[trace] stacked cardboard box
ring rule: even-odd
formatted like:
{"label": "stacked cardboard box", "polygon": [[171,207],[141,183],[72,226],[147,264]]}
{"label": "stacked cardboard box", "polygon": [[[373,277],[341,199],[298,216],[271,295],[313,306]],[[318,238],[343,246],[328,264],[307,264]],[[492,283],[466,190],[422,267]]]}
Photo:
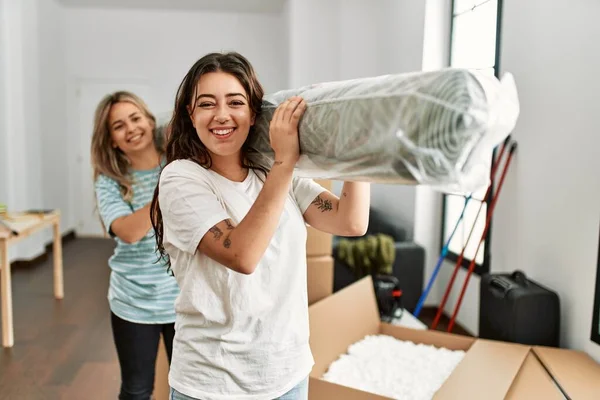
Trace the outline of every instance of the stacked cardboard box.
{"label": "stacked cardboard box", "polygon": [[430,330],[418,330],[381,323],[379,316],[371,278],[366,277],[309,307],[310,327],[310,342],[315,364],[310,375],[309,398],[313,400],[348,399],[357,400],[388,399],[388,398],[326,381],[321,378],[331,364],[352,345],[368,335],[378,334],[389,335],[398,339],[448,348],[452,350],[465,350],[465,356],[433,397],[440,400],[465,399],[597,399],[600,395],[600,365],[583,352],[548,347],[530,346],[474,338]]}
{"label": "stacked cardboard box", "polygon": [[[330,295],[333,290],[333,283],[334,263],[332,255],[332,235],[317,230],[307,225],[307,241],[306,245],[307,263],[307,279],[308,301],[310,305]],[[332,189],[331,181],[316,180],[316,182],[328,190]]]}

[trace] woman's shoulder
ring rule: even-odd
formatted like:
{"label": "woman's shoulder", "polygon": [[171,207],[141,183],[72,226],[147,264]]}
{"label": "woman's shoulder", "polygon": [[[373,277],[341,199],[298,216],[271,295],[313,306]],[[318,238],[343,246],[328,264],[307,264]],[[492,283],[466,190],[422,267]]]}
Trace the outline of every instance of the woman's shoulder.
{"label": "woman's shoulder", "polygon": [[178,159],[166,164],[162,170],[162,174],[167,174],[176,173],[180,171],[187,171],[196,173],[201,174],[206,174],[206,169],[196,162],[189,159]]}
{"label": "woman's shoulder", "polygon": [[160,180],[185,179],[191,179],[204,181],[211,180],[210,173],[202,166],[196,162],[188,159],[183,159],[179,160],[175,160],[167,164],[162,170],[160,176]]}
{"label": "woman's shoulder", "polygon": [[103,187],[101,188],[112,187],[119,187],[119,184],[117,180],[108,176],[104,174],[98,174],[98,175],[95,180],[94,184],[96,188]]}

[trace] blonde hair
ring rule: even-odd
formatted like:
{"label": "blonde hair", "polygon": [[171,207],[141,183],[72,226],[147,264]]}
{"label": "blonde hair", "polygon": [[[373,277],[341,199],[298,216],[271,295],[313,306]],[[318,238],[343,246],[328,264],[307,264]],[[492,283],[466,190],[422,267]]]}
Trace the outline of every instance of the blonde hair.
{"label": "blonde hair", "polygon": [[129,162],[124,153],[118,148],[113,147],[111,134],[109,126],[109,116],[112,106],[121,102],[127,102],[132,104],[139,108],[142,113],[153,122],[154,128],[153,132],[154,142],[157,150],[161,156],[164,154],[164,141],[157,137],[158,130],[155,116],[150,111],[145,102],[140,98],[134,94],[126,91],[119,91],[106,95],[99,103],[95,112],[93,134],[91,144],[91,160],[93,171],[93,178],[95,182],[99,175],[104,175],[113,179],[119,183],[121,189],[121,193],[125,201],[130,201],[133,196],[132,183],[129,172]]}

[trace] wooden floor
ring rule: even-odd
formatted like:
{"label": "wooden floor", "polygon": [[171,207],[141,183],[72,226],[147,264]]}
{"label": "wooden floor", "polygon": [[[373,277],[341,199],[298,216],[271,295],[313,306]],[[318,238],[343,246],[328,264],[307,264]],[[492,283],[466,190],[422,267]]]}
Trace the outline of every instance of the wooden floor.
{"label": "wooden floor", "polygon": [[[434,320],[437,313],[438,307],[423,307],[419,316],[419,320],[425,324],[429,328],[430,328]],[[440,318],[435,330],[438,331],[447,332],[450,320],[444,312]],[[459,324],[455,323],[453,327],[452,333],[472,337],[474,336]]]}
{"label": "wooden floor", "polygon": [[75,399],[116,399],[120,383],[119,370],[112,338],[107,297],[109,271],[107,260],[112,252],[113,244],[112,240],[96,239],[77,239],[65,243],[63,250],[64,264],[65,298],[61,301],[53,299],[51,257],[44,261],[33,264],[26,268],[21,266],[13,270],[13,297],[15,336],[15,347],[0,350],[0,400]]}

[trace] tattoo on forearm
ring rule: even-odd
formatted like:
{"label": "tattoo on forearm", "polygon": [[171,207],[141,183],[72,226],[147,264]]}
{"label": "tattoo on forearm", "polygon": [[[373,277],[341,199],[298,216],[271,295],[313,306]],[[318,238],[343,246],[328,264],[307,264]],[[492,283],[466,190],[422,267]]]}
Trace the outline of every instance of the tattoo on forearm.
{"label": "tattoo on forearm", "polygon": [[226,220],[225,221],[225,222],[227,226],[227,230],[233,230],[234,228],[234,227],[229,219],[228,219]]}
{"label": "tattoo on forearm", "polygon": [[214,226],[208,230],[212,233],[215,240],[219,240],[222,237],[223,233],[217,226]]}
{"label": "tattoo on forearm", "polygon": [[322,199],[319,194],[313,201],[312,204],[314,204],[323,212],[327,211],[331,211],[333,209],[331,201],[326,199]]}
{"label": "tattoo on forearm", "polygon": [[231,244],[231,241],[229,237],[228,237],[225,239],[223,244],[225,248],[230,248]]}

